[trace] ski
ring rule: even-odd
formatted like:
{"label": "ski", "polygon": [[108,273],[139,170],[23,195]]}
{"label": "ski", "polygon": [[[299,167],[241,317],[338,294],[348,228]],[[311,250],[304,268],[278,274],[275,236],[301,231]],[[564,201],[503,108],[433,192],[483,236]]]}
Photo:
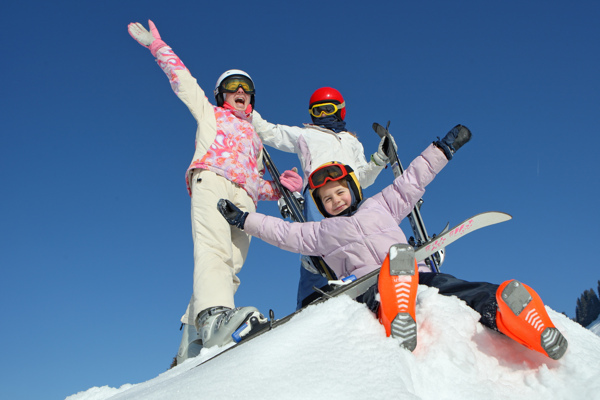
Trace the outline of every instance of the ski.
{"label": "ski", "polygon": [[[440,249],[449,245],[467,234],[484,227],[496,224],[510,220],[512,216],[506,213],[493,211],[495,212],[486,212],[478,214],[464,221],[436,237],[431,239],[415,249],[415,257],[418,262],[425,260]],[[346,294],[355,299],[366,291],[369,287],[377,282],[379,271],[378,269],[345,286],[342,286],[324,294],[325,298],[334,297],[342,294]],[[311,305],[325,300],[321,298],[314,301]]]}
{"label": "ski", "polygon": [[[300,194],[296,195],[282,185],[280,181],[280,174],[277,168],[273,162],[267,150],[263,146],[263,156],[265,165],[278,191],[281,193],[284,204],[280,204],[280,210],[284,219],[289,217],[296,222],[306,222],[303,213],[302,215],[303,203],[303,199]],[[324,261],[321,257],[315,256],[309,256],[310,262],[320,274],[329,280],[336,280],[337,276]]]}
{"label": "ski", "polygon": [[[440,249],[452,243],[470,233],[481,228],[510,220],[513,217],[508,214],[494,211],[495,212],[486,212],[478,214],[464,221],[434,238],[428,241],[421,246],[415,249],[414,255],[417,262],[425,260]],[[351,280],[353,276],[349,277],[346,282],[334,281],[341,285],[329,292],[322,292],[323,296],[313,301],[309,306],[321,303],[330,299],[344,294],[354,299],[366,292],[366,290],[377,282],[378,277],[380,270],[377,269],[358,279]],[[277,327],[286,323],[299,313],[303,311],[303,308],[280,319],[275,319],[273,311],[270,309],[269,322],[260,327],[242,338],[240,342],[235,344],[210,358],[203,361],[194,367],[197,367]]]}
{"label": "ski", "polygon": [[[410,238],[409,243],[415,247],[419,247],[432,239],[427,233],[420,211],[423,201],[421,198],[408,216],[414,237]],[[390,122],[388,121],[386,128],[377,123],[373,123],[373,129],[380,138],[388,137],[387,148],[384,150],[389,159],[395,178],[399,177],[404,173],[404,169],[400,161],[396,150],[393,144],[392,134],[389,131]],[[444,249],[440,247],[436,253],[431,255],[425,262],[431,267],[433,271],[438,272],[444,260]],[[445,232],[448,226],[441,232]]]}

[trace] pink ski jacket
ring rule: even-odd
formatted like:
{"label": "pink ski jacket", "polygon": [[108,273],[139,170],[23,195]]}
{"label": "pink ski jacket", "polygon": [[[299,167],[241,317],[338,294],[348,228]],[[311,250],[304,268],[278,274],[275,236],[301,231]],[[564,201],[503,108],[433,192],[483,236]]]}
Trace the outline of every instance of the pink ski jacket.
{"label": "pink ski jacket", "polygon": [[[244,231],[249,234],[288,251],[309,255],[321,256],[340,279],[353,274],[360,277],[380,267],[393,244],[408,242],[399,225],[402,219],[407,216],[424,193],[427,186],[448,162],[443,152],[432,144],[426,148],[424,152],[414,160],[401,176],[395,179],[393,183],[377,194],[365,200],[353,215],[328,218],[318,222],[294,223],[258,213],[250,213],[245,222]],[[431,272],[428,266],[420,265],[420,272]]]}
{"label": "pink ski jacket", "polygon": [[166,46],[159,49],[156,54],[156,59],[158,64],[168,77],[172,88],[175,93],[186,105],[198,123],[195,143],[196,147],[193,159],[186,173],[186,183],[191,196],[189,181],[192,171],[197,168],[210,170],[237,184],[247,192],[256,205],[259,200],[275,200],[279,198],[279,194],[270,182],[262,179],[264,168],[262,164],[262,143],[252,124],[252,117],[251,110],[247,113],[223,107],[217,107],[210,104],[204,92],[186,67],[170,47]]}

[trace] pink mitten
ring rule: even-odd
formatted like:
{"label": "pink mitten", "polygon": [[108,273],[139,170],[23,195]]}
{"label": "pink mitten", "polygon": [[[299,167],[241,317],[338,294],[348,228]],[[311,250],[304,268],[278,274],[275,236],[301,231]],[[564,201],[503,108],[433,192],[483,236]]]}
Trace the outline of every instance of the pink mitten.
{"label": "pink mitten", "polygon": [[284,172],[280,177],[281,184],[289,190],[293,192],[301,192],[302,188],[303,181],[299,174],[296,171],[296,167],[292,170],[288,170]]}

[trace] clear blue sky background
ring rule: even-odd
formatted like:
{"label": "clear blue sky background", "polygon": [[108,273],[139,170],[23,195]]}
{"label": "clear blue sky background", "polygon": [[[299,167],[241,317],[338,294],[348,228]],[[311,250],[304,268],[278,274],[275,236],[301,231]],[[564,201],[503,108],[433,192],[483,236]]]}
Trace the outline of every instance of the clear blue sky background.
{"label": "clear blue sky background", "polygon": [[[495,210],[512,213],[514,220],[478,232],[449,247],[443,270],[465,279],[497,282],[516,277],[534,287],[550,307],[574,317],[577,296],[597,284],[598,194],[597,162],[600,145],[600,55],[598,51],[600,6],[594,1],[504,1],[252,2],[232,0],[224,2],[8,2],[0,10],[2,33],[0,171],[0,264],[1,268],[0,397],[14,399],[60,398],[96,386],[143,382],[166,370],[180,343],[179,320],[189,300],[193,265],[189,202],[183,177],[194,150],[195,120],[177,98],[151,55],[127,34],[127,23],[153,19],[165,41],[174,49],[204,89],[211,93],[216,79],[225,69],[240,68],[250,72],[257,85],[257,108],[268,121],[292,125],[309,122],[308,98],[317,87],[334,86],[342,92],[347,102],[347,127],[358,134],[368,155],[375,151],[379,140],[370,125],[389,121],[405,166],[433,140],[460,122],[472,129],[473,139],[427,189],[422,213],[430,234],[482,211]],[[252,305],[281,317],[294,309],[299,257],[254,239],[236,298],[238,305]],[[270,150],[281,171],[299,165],[296,155]],[[371,196],[393,180],[389,167],[365,193]],[[275,203],[260,203],[260,212],[278,216]]]}

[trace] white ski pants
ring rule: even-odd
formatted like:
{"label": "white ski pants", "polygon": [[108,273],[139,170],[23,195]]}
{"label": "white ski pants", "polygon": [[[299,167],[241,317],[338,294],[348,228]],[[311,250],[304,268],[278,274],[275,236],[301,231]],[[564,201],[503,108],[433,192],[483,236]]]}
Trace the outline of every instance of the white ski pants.
{"label": "white ski pants", "polygon": [[192,233],[193,237],[194,253],[193,293],[186,312],[181,320],[185,324],[194,325],[199,313],[209,307],[222,306],[234,308],[234,295],[240,283],[237,275],[241,269],[246,258],[250,242],[250,236],[236,227],[230,226],[217,209],[217,204],[220,199],[228,199],[243,211],[253,212],[257,209],[252,199],[245,190],[227,179],[208,170],[197,169],[192,172],[190,184],[192,193],[191,200]]}

